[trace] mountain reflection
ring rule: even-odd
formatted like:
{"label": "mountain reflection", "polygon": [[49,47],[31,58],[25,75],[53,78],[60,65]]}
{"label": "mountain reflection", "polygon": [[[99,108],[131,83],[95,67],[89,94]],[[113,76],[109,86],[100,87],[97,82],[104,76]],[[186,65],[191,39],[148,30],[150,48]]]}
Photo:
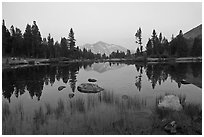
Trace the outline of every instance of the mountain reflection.
{"label": "mountain reflection", "polygon": [[[3,81],[2,80],[3,97],[6,98],[10,103],[10,99],[13,94],[18,98],[19,96],[24,94],[27,91],[32,99],[35,97],[40,100],[44,86],[49,84],[52,86],[56,80],[58,81],[62,80],[65,84],[68,84],[74,93],[76,89],[77,75],[80,69],[84,69],[88,71],[93,70],[102,73],[109,70],[113,70],[118,69],[126,65],[130,65],[131,64],[112,63],[108,62],[104,63],[97,63],[85,62],[83,63],[75,63],[63,65],[55,66],[53,65],[29,67],[13,69],[4,69],[2,73],[2,77]],[[201,88],[202,86],[202,63],[178,63],[174,64],[134,64],[137,71],[138,72],[136,76],[135,85],[140,92],[142,88],[142,81],[145,74],[150,82],[153,89],[157,86],[162,84],[164,82],[169,78],[174,81],[178,83],[179,89],[182,85],[184,80]],[[104,92],[103,96],[99,96],[99,100],[108,103],[112,103],[112,96],[105,93]],[[74,96],[70,93],[69,97],[71,98]]]}
{"label": "mountain reflection", "polygon": [[127,64],[121,63],[107,62],[103,63],[105,62],[101,63],[95,63],[90,66],[88,66],[84,69],[87,71],[95,71],[99,73],[103,73],[110,70],[114,70],[119,69],[125,66]]}

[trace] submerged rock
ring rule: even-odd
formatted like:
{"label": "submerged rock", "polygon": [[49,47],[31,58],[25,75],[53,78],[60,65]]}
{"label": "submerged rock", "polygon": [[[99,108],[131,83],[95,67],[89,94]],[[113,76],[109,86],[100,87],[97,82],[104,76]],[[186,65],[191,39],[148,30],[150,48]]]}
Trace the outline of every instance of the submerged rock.
{"label": "submerged rock", "polygon": [[58,88],[59,92],[60,91],[65,88],[67,87],[65,86],[61,86],[59,87]]}
{"label": "submerged rock", "polygon": [[181,80],[181,83],[184,84],[192,84],[184,80]]}
{"label": "submerged rock", "polygon": [[123,99],[125,100],[129,98],[128,97],[127,95],[123,95],[122,98]]}
{"label": "submerged rock", "polygon": [[96,93],[101,91],[104,90],[104,89],[95,84],[89,83],[83,83],[81,84],[77,87],[78,91],[85,93]]}
{"label": "submerged rock", "polygon": [[69,96],[70,99],[74,97],[74,94],[72,93],[70,93]]}
{"label": "submerged rock", "polygon": [[96,82],[98,80],[89,78],[88,81],[91,82]]}
{"label": "submerged rock", "polygon": [[165,95],[163,99],[158,105],[159,108],[166,108],[174,110],[179,111],[182,109],[182,104],[181,106],[180,101],[178,97],[174,95],[167,95],[166,97]]}

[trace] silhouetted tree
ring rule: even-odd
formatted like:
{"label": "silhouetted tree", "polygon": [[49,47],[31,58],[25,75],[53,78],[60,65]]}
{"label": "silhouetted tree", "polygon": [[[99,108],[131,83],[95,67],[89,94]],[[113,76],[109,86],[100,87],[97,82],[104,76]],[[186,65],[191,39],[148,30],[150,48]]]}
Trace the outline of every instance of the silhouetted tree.
{"label": "silhouetted tree", "polygon": [[68,38],[68,49],[72,52],[75,48],[75,41],[76,41],[74,37],[74,33],[72,28],[71,27],[70,32]]}
{"label": "silhouetted tree", "polygon": [[49,34],[47,39],[48,41],[48,46],[50,54],[49,52],[50,57],[49,55],[50,58],[55,58],[55,51],[54,46],[54,42],[53,37],[52,39],[50,34]]}
{"label": "silhouetted tree", "polygon": [[39,51],[40,47],[39,49],[42,40],[40,32],[38,27],[35,20],[34,22],[33,20],[33,24],[31,29],[32,31],[31,30],[32,34],[32,46],[31,51],[33,52],[31,52],[33,57],[37,57],[38,59],[39,53],[38,55]]}
{"label": "silhouetted tree", "polygon": [[171,55],[175,55],[179,57],[184,57],[188,55],[188,49],[184,36],[183,38],[183,34],[181,30],[180,29],[179,35],[171,41],[170,45],[171,51]]}
{"label": "silhouetted tree", "polygon": [[142,32],[140,26],[135,35],[136,39],[136,44],[137,42],[140,46],[140,52],[142,53],[143,48],[142,43]]}
{"label": "silhouetted tree", "polygon": [[152,43],[151,39],[149,39],[146,46],[147,54],[148,56],[152,54],[153,50]]}
{"label": "silhouetted tree", "polygon": [[194,41],[191,51],[191,56],[198,57],[198,56],[202,56],[202,39],[200,38],[195,38]]}
{"label": "silhouetted tree", "polygon": [[153,30],[152,37],[153,53],[154,55],[158,55],[158,51],[159,39],[158,38],[155,30]]}
{"label": "silhouetted tree", "polygon": [[26,53],[25,55],[29,57],[30,57],[31,53],[32,45],[32,33],[31,26],[28,24],[27,24],[24,34],[23,33],[24,41],[23,40],[24,44],[25,49],[24,49]]}
{"label": "silhouetted tree", "polygon": [[129,58],[131,57],[131,53],[129,49],[127,49],[126,57]]}
{"label": "silhouetted tree", "polygon": [[60,42],[61,48],[61,56],[64,57],[68,57],[68,44],[66,38],[61,38],[61,44]]}
{"label": "silhouetted tree", "polygon": [[5,21],[3,19],[2,28],[2,56],[5,56],[6,54],[10,54],[11,52],[10,35],[10,34],[9,30],[6,28],[5,24]]}

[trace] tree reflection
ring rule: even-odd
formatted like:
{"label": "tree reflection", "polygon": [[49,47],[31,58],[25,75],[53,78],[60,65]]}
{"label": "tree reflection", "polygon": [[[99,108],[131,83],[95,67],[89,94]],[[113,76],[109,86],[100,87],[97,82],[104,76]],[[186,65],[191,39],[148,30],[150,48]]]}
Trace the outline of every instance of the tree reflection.
{"label": "tree reflection", "polygon": [[[76,88],[77,76],[79,69],[83,67],[84,68],[93,64],[93,62],[82,62],[80,63],[75,63],[55,65],[36,66],[13,69],[3,69],[2,74],[2,90],[3,88],[2,94],[4,98],[8,99],[9,103],[12,95],[14,94],[15,97],[18,97],[22,95],[26,92],[30,93],[31,98],[37,97],[39,101],[43,91],[44,85],[50,85],[52,86],[55,82],[55,80],[62,80],[66,85],[68,82],[73,92],[74,92]],[[145,70],[148,79],[151,83],[153,89],[158,85],[162,84],[164,82],[169,78],[173,81],[173,80],[178,83],[179,89],[182,85],[181,81],[186,79],[190,77],[197,78],[201,81],[202,79],[202,63],[185,63],[163,64],[148,64],[146,65],[137,63],[135,66],[138,73],[136,77],[135,85],[139,91],[141,91],[142,85],[142,79],[143,71]],[[104,95],[104,98],[100,97],[101,101],[104,99],[106,103],[111,100]],[[111,63],[111,67],[116,65],[116,63]],[[108,62],[108,67],[110,64]]]}
{"label": "tree reflection", "polygon": [[191,63],[191,65],[192,73],[194,77],[198,77],[200,75],[202,78],[202,63]]}
{"label": "tree reflection", "polygon": [[181,81],[185,79],[186,79],[187,74],[190,74],[195,73],[197,74],[193,74],[193,77],[197,76],[200,74],[202,74],[202,67],[200,64],[202,63],[193,63],[193,66],[192,64],[182,63],[176,63],[174,64],[147,64],[146,73],[148,79],[152,84],[152,86],[153,90],[158,83],[159,85],[163,84],[161,83],[166,81],[168,77],[172,80],[173,80],[178,83],[178,88],[182,87],[181,86]]}
{"label": "tree reflection", "polygon": [[135,64],[135,66],[138,73],[139,71],[139,75],[137,77],[136,75],[136,80],[135,85],[139,91],[141,91],[142,85],[141,86],[142,79],[143,69],[143,65],[141,64]]}
{"label": "tree reflection", "polygon": [[77,79],[76,78],[76,74],[78,74],[79,68],[78,64],[74,64],[76,65],[72,65],[70,68],[70,81],[69,79],[70,86],[72,90],[72,92],[75,92],[76,84]]}
{"label": "tree reflection", "polygon": [[32,99],[36,96],[39,101],[44,87],[44,83],[46,85],[53,85],[55,81],[55,79],[59,81],[62,80],[65,84],[69,82],[71,88],[73,92],[75,91],[77,78],[76,75],[77,75],[80,68],[85,65],[91,64],[91,62],[87,63],[75,63],[56,66],[51,66],[53,65],[47,66],[37,66],[21,68],[13,69],[4,69],[2,73],[2,79],[3,79],[2,83],[2,87],[3,91],[2,93],[4,98],[8,99],[10,103],[10,99],[13,94],[14,94],[18,99],[19,95],[23,95],[26,91],[28,91]]}

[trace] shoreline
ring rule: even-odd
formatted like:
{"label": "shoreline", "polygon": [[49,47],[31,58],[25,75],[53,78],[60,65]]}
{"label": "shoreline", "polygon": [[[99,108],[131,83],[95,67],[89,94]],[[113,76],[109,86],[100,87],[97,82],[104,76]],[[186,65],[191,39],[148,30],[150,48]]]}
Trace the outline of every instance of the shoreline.
{"label": "shoreline", "polygon": [[123,58],[121,59],[72,59],[74,60],[68,59],[62,59],[58,58],[50,59],[40,59],[24,58],[14,58],[14,59],[10,57],[3,57],[2,60],[2,69],[13,68],[17,68],[28,67],[45,65],[58,64],[67,64],[71,63],[88,62],[125,62],[127,61],[137,63],[137,62],[139,63],[143,62],[148,64],[167,63],[181,63],[198,62],[202,62],[202,57],[192,57],[174,58],[144,58],[140,57],[132,59]]}

